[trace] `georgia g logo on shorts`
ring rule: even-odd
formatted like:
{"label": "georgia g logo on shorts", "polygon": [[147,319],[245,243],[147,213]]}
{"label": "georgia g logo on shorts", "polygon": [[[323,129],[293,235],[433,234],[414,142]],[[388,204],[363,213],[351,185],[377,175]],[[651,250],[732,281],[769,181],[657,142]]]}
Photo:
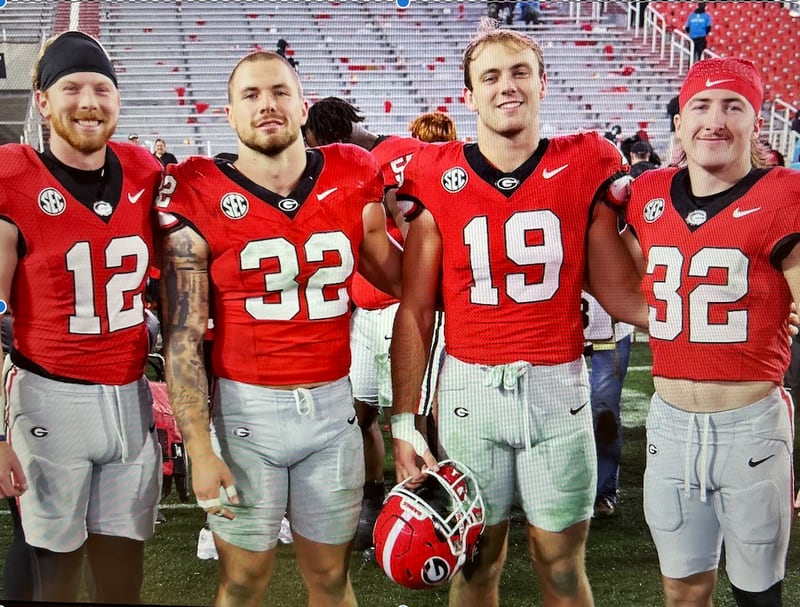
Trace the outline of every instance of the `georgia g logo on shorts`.
{"label": "georgia g logo on shorts", "polygon": [[433,556],[424,562],[422,572],[422,578],[424,582],[433,586],[437,585],[450,577],[450,567],[446,560],[437,556]]}

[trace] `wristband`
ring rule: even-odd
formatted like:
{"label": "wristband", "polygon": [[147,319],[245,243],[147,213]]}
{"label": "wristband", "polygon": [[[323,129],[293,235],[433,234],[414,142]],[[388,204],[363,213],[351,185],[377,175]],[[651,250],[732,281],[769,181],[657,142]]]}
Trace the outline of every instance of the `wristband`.
{"label": "wristband", "polygon": [[422,457],[429,448],[425,439],[415,426],[415,415],[412,413],[402,413],[391,416],[391,429],[393,438],[405,441],[411,444],[417,454]]}

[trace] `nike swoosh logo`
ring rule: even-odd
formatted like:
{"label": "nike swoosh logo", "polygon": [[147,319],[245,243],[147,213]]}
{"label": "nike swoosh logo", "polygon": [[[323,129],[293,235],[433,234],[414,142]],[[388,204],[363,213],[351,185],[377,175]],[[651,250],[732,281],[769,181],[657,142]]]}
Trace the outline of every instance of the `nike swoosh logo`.
{"label": "nike swoosh logo", "polygon": [[142,189],[134,195],[129,194],[127,195],[128,199],[131,204],[136,204],[139,200],[145,190],[143,189]]}
{"label": "nike swoosh logo", "polygon": [[735,80],[731,79],[713,80],[713,81],[707,78],[706,82],[705,84],[706,88],[711,88],[717,85],[729,82],[733,82]]}
{"label": "nike swoosh logo", "polygon": [[579,413],[589,402],[590,401],[587,401],[580,406],[576,408],[570,408],[570,413],[571,415],[575,415]]}
{"label": "nike swoosh logo", "polygon": [[775,456],[775,454],[772,454],[760,460],[753,460],[752,458],[748,461],[748,465],[752,468],[753,468],[761,464]]}
{"label": "nike swoosh logo", "polygon": [[318,194],[317,193],[317,197],[318,201],[321,201],[337,190],[338,190],[338,187],[335,187]]}
{"label": "nike swoosh logo", "polygon": [[350,418],[347,419],[347,423],[351,425],[353,425],[354,424],[356,420],[356,416],[355,415]]}
{"label": "nike swoosh logo", "polygon": [[741,218],[758,211],[762,208],[760,207],[745,210],[741,210],[737,207],[732,214],[734,218]]}
{"label": "nike swoosh logo", "polygon": [[544,179],[549,179],[553,177],[568,167],[568,163],[562,166],[552,170],[543,169],[542,175]]}

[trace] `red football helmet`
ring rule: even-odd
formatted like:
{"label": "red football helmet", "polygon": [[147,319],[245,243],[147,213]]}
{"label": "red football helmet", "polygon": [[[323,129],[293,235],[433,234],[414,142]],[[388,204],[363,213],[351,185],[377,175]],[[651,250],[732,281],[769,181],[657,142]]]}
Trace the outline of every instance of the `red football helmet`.
{"label": "red football helmet", "polygon": [[413,589],[424,589],[444,584],[452,578],[475,552],[477,543],[484,527],[483,502],[475,478],[466,467],[450,459],[438,463],[438,470],[425,470],[428,478],[414,491],[406,488],[409,478],[395,486],[388,495],[374,527],[374,544],[378,563],[392,580],[405,587]]}

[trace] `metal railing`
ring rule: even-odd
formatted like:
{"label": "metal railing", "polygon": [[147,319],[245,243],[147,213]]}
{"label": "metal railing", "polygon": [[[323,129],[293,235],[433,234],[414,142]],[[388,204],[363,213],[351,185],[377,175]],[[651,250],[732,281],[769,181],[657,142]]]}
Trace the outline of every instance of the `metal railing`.
{"label": "metal railing", "polygon": [[788,164],[797,161],[800,150],[800,134],[792,130],[791,125],[793,119],[797,114],[799,108],[790,104],[780,98],[776,98],[771,102],[768,120],[767,136],[770,146],[784,155]]}

